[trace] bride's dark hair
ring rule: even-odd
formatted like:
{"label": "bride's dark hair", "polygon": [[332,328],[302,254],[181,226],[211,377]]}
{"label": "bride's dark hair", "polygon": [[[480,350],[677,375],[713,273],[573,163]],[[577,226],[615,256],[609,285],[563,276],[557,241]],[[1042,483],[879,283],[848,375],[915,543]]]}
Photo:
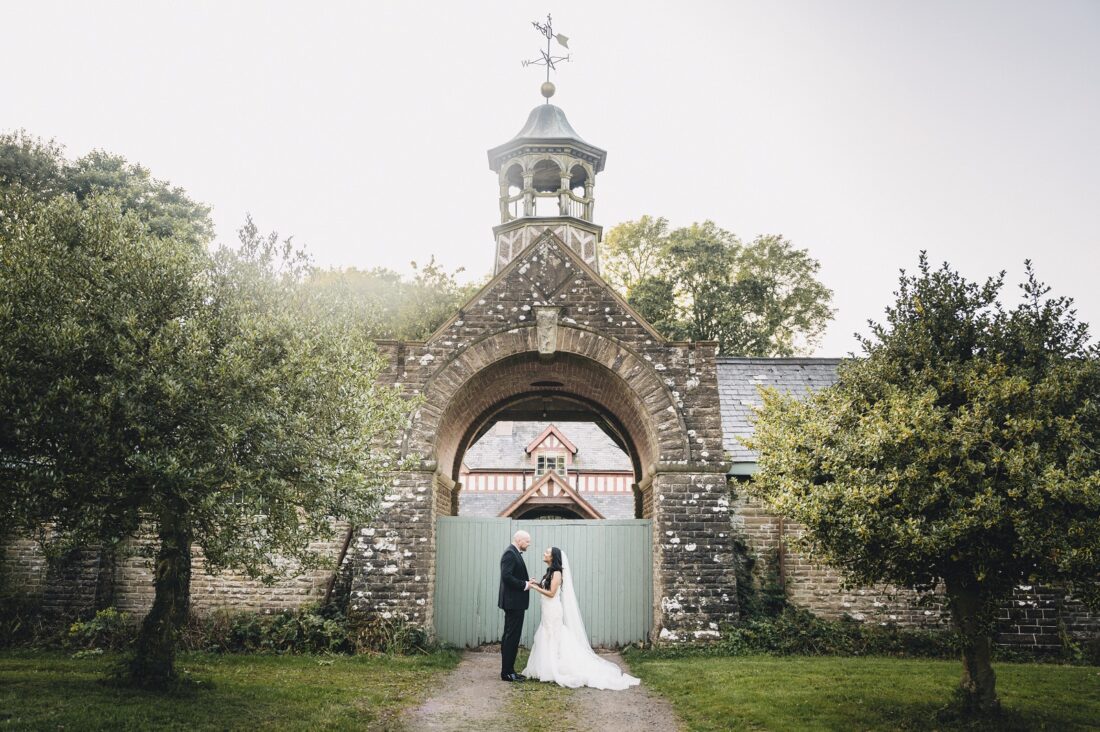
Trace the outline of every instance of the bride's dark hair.
{"label": "bride's dark hair", "polygon": [[551,561],[549,567],[540,584],[544,589],[549,589],[551,584],[554,571],[563,571],[561,550],[556,547],[551,547]]}

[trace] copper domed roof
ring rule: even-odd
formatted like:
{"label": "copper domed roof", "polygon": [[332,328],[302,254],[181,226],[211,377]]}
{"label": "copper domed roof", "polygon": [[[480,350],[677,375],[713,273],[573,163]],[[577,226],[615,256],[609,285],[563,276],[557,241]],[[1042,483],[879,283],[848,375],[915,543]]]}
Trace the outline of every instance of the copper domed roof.
{"label": "copper domed roof", "polygon": [[568,121],[564,112],[561,108],[550,104],[542,104],[532,110],[525,125],[513,139],[515,141],[530,139],[571,139],[581,142],[585,142],[573,128]]}
{"label": "copper domed roof", "polygon": [[538,106],[531,111],[524,126],[511,140],[488,151],[490,168],[497,172],[502,163],[510,157],[525,150],[536,148],[541,152],[547,151],[547,146],[559,149],[589,162],[597,173],[603,170],[607,152],[584,140],[570,124],[561,108],[547,103]]}

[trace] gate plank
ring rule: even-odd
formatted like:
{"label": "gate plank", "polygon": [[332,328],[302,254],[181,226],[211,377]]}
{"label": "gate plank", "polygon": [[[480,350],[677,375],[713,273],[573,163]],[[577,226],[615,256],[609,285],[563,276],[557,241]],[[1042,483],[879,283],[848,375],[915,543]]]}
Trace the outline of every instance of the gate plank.
{"label": "gate plank", "polygon": [[[545,547],[558,546],[569,556],[574,575],[575,589],[590,641],[595,645],[613,647],[646,640],[652,627],[652,526],[650,520],[545,520],[527,521],[496,518],[440,517],[437,521],[437,546],[434,624],[439,641],[466,648],[499,641],[503,628],[503,613],[496,607],[499,582],[499,558],[516,530],[525,528],[532,536],[532,543],[524,557],[530,576],[541,577],[546,568],[541,559]],[[531,608],[526,615],[521,642],[529,647],[541,616],[537,594],[531,597]]]}

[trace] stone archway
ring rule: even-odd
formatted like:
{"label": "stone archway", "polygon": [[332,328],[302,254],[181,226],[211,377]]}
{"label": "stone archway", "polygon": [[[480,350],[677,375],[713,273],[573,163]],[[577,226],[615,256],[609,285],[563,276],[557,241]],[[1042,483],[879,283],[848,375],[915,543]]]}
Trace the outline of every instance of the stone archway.
{"label": "stone archway", "polygon": [[[640,516],[653,519],[653,640],[685,640],[717,636],[717,624],[736,610],[727,497],[723,462],[707,459],[711,443],[701,435],[699,410],[686,408],[664,361],[613,335],[574,324],[558,324],[549,340],[530,322],[461,343],[451,340],[447,349],[396,344],[394,355],[400,362],[431,366],[416,385],[425,400],[403,444],[407,454],[420,457],[420,468],[398,474],[384,506],[387,520],[361,531],[353,558],[352,605],[360,610],[397,618],[431,628],[433,615],[431,587],[435,577],[435,519],[454,514],[457,468],[466,445],[499,405],[535,393],[555,394],[584,401],[609,417],[621,430],[635,457]],[[678,346],[668,356],[671,360],[694,362],[694,346]],[[411,380],[408,370],[397,374]]]}

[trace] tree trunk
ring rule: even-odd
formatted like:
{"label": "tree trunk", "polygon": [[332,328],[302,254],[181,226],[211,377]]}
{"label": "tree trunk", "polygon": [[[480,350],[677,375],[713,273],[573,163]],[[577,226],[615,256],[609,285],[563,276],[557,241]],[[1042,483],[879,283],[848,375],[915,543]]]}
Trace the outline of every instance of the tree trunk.
{"label": "tree trunk", "polygon": [[131,665],[131,679],[135,685],[150,688],[163,688],[175,680],[174,664],[179,631],[186,621],[189,607],[189,595],[191,572],[191,538],[185,511],[181,502],[174,502],[162,512],[159,529],[159,545],[155,566],[155,595],[152,607],[143,621],[136,644],[136,653]]}
{"label": "tree trunk", "polygon": [[964,704],[969,711],[985,715],[998,713],[1000,709],[1000,701],[996,694],[995,677],[991,662],[992,650],[992,619],[988,611],[986,599],[980,591],[977,582],[972,579],[949,579],[945,582],[950,608],[954,622],[961,635],[962,647],[963,674],[960,684],[960,691]]}

